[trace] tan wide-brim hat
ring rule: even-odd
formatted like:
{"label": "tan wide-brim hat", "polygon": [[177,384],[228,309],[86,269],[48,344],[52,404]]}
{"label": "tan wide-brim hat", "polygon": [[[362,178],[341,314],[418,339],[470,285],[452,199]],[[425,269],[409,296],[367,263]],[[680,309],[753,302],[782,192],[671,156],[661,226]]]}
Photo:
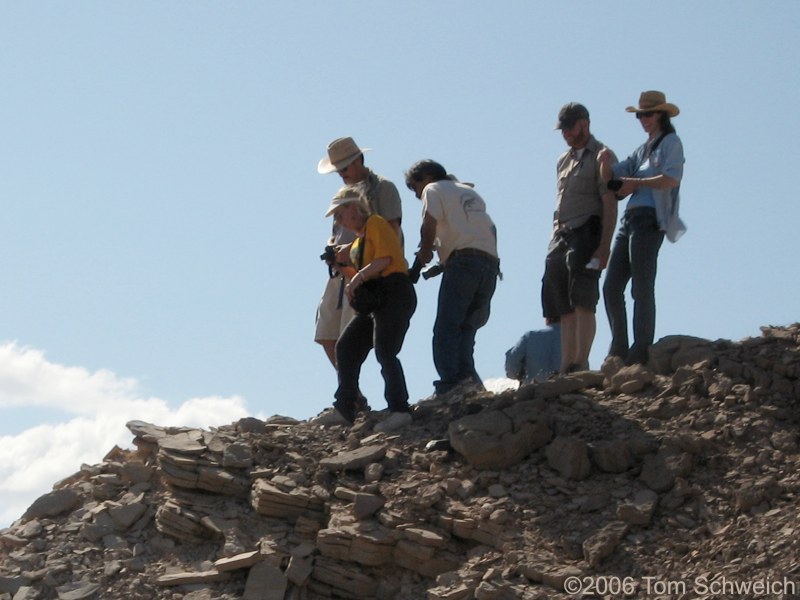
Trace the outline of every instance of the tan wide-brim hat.
{"label": "tan wide-brim hat", "polygon": [[358,202],[362,199],[357,192],[351,187],[345,186],[338,191],[333,198],[330,205],[325,213],[325,217],[328,217],[332,215],[338,207],[354,202]]}
{"label": "tan wide-brim hat", "polygon": [[636,113],[652,111],[661,111],[666,113],[671,117],[677,116],[680,112],[679,108],[674,104],[666,102],[666,97],[664,93],[659,91],[643,91],[640,96],[638,107],[628,106],[625,111]]}
{"label": "tan wide-brim hat", "polygon": [[329,144],[327,150],[327,156],[319,161],[317,169],[319,173],[324,174],[335,172],[345,168],[364,152],[369,151],[371,148],[359,148],[352,137],[337,138]]}

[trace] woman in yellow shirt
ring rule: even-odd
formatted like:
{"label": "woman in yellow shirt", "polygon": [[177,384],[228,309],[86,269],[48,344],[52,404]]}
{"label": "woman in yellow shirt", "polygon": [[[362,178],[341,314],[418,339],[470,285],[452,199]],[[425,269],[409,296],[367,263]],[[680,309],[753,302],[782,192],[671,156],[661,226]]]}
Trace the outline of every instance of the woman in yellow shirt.
{"label": "woman in yellow shirt", "polygon": [[[388,418],[376,426],[376,430],[390,431],[411,423],[411,417],[405,376],[398,356],[417,303],[416,295],[408,274],[408,269],[399,237],[389,223],[379,215],[371,215],[356,186],[345,186],[335,196],[326,214],[335,218],[342,226],[356,233],[358,239],[339,253],[339,259],[348,258],[356,270],[345,290],[347,298],[358,312],[337,341],[335,349],[338,369],[338,388],[335,395],[334,409],[349,423],[355,422],[359,387],[358,383],[361,367],[373,346],[385,384],[385,397],[390,413]],[[358,301],[367,288],[378,302],[370,306],[361,306]]]}

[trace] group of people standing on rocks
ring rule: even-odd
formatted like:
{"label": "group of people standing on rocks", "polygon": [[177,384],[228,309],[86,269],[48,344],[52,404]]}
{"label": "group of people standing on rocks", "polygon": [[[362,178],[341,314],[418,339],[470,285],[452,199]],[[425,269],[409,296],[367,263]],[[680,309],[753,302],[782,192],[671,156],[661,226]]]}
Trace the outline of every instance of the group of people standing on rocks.
{"label": "group of people standing on rocks", "polygon": [[[456,387],[483,385],[473,362],[476,331],[488,322],[491,301],[500,275],[496,228],[486,209],[486,204],[472,184],[462,183],[439,163],[428,159],[415,162],[405,173],[405,185],[422,201],[423,217],[415,261],[410,270],[405,259],[401,201],[395,184],[366,167],[363,150],[348,136],[332,141],[318,167],[318,173],[338,173],[345,185],[336,192],[325,215],[333,218],[332,235],[322,257],[328,264],[330,276],[318,308],[315,340],[321,344],[339,376],[334,405],[312,421],[325,425],[354,423],[359,413],[368,408],[359,388],[360,369],[373,347],[384,380],[389,416],[375,426],[376,431],[394,431],[412,422],[404,373],[398,356],[417,303],[413,284],[437,251],[439,264],[423,274],[442,271],[433,336],[433,361],[439,377],[434,383],[436,396],[451,393]],[[557,162],[557,199],[553,233],[546,256],[541,296],[547,337],[530,332],[507,355],[507,374],[522,380],[542,379],[554,371],[566,373],[586,368],[596,328],[595,314],[601,270],[608,268],[602,291],[613,338],[608,353],[630,364],[645,363],[655,330],[655,280],[658,252],[665,236],[674,243],[686,229],[678,215],[680,185],[684,161],[682,145],[670,120],[680,112],[660,91],[642,92],[638,106],[629,106],[647,134],[647,140],[626,159],[618,162],[613,152],[591,135],[588,109],[574,102],[561,107],[557,125],[569,148]],[[624,292],[630,281],[633,299],[633,344],[629,343]],[[629,196],[614,243],[618,201]]]}

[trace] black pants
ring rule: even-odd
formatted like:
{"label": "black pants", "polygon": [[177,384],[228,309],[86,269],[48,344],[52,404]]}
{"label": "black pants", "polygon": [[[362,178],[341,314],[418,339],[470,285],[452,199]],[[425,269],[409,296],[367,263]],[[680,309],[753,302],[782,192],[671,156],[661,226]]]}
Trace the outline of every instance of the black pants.
{"label": "black pants", "polygon": [[384,395],[390,411],[409,411],[408,394],[404,373],[398,356],[417,303],[415,291],[407,275],[403,274],[393,274],[383,278],[384,303],[370,315],[357,314],[345,329],[335,346],[339,385],[335,395],[337,408],[346,416],[353,415],[359,392],[359,379],[361,367],[373,346],[385,385]]}

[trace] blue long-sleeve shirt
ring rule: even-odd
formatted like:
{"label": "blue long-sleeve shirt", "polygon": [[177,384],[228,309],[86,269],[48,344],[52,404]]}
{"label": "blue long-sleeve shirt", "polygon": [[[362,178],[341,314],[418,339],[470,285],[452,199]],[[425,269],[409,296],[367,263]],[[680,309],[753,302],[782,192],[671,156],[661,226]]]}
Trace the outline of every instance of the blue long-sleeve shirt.
{"label": "blue long-sleeve shirt", "polygon": [[523,335],[517,343],[506,352],[505,371],[509,378],[516,379],[523,383],[529,383],[533,381],[543,381],[550,375],[559,370],[561,359],[560,324],[552,324],[541,330],[529,331]]}

